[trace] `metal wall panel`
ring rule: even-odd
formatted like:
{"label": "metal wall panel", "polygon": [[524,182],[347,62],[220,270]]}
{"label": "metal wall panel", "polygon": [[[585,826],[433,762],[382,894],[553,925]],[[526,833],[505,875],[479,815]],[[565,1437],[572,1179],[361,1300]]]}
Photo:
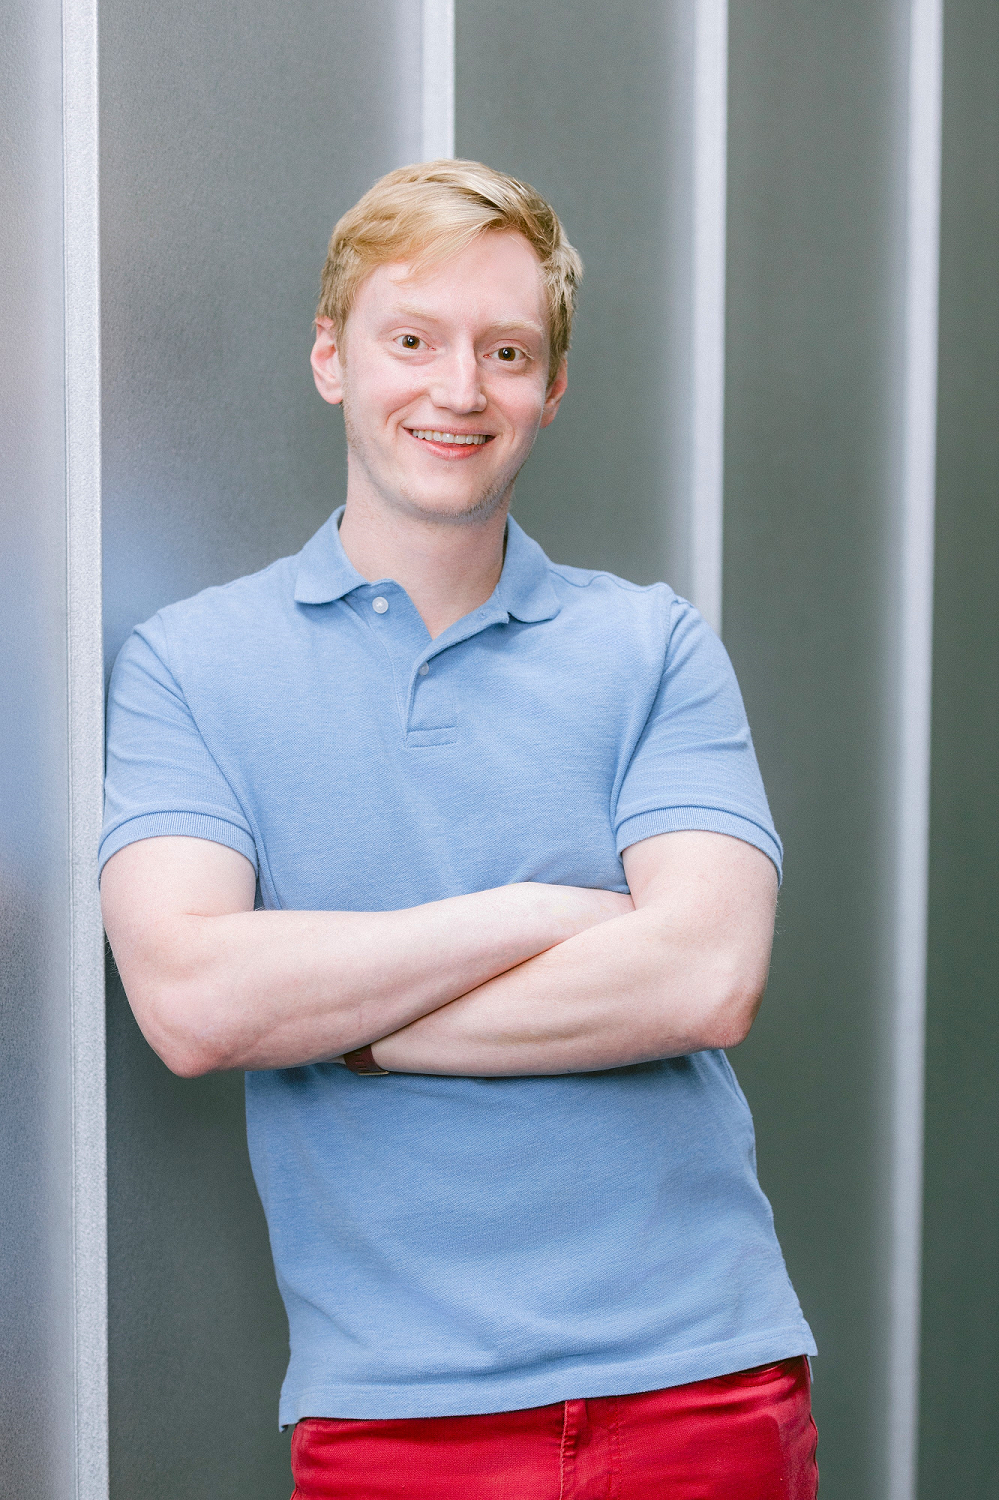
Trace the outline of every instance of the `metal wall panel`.
{"label": "metal wall panel", "polygon": [[999,756],[999,293],[996,278],[999,214],[999,12],[993,0],[947,0],[945,11],[937,536],[927,1052],[922,1423],[919,1494],[926,1500],[952,1500],[999,1495],[996,1415],[999,1392],[999,1199],[995,1164],[999,1156],[999,1073],[995,1037],[999,950],[994,871],[999,840],[999,803],[995,794]]}
{"label": "metal wall panel", "polygon": [[690,573],[687,494],[690,463],[690,343],[693,6],[680,0],[618,7],[565,0],[539,6],[532,0],[457,0],[456,151],[521,176],[550,197],[587,266],[569,363],[570,387],[555,424],[543,433],[517,487],[514,514],[555,558],[574,565],[604,567],[642,583],[666,576],[686,590]]}
{"label": "metal wall panel", "polygon": [[888,1493],[889,1163],[892,888],[895,617],[898,605],[898,434],[901,405],[907,31],[894,6],[852,3],[816,6],[743,0],[731,14],[725,529],[725,638],[738,670],[787,862],[769,992],[753,1034],[733,1059],[755,1111],[762,1181],[772,1199],[789,1267],[816,1335],[815,1394],[823,1494],[831,1500],[879,1500]]}
{"label": "metal wall panel", "polygon": [[2,357],[3,489],[0,513],[0,626],[3,630],[0,831],[0,984],[3,994],[0,1171],[3,1175],[2,1330],[0,1481],[10,1494],[100,1500],[106,1493],[104,1062],[102,951],[94,847],[101,807],[102,723],[100,640],[95,11],[89,0],[72,5],[9,8],[2,61],[4,162]]}
{"label": "metal wall panel", "polygon": [[[151,10],[110,0],[102,8],[102,100],[104,261],[106,638],[109,663],[130,628],[164,603],[263,566],[299,547],[343,498],[343,425],[314,392],[307,358],[320,269],[333,222],[382,171],[419,154],[419,9],[405,0],[287,6],[264,0],[240,7],[172,0]],[[275,1500],[288,1494],[287,1441],[276,1434],[276,1397],[287,1356],[287,1333],[246,1154],[241,1076],[227,1075],[192,1082],[174,1079],[145,1046],[115,980],[109,988],[109,1133],[112,1494],[118,1499]]]}
{"label": "metal wall panel", "polygon": [[30,1500],[53,1500],[69,1493],[73,1480],[73,1400],[69,967],[66,650],[66,550],[63,304],[61,20],[60,5],[23,2],[8,6],[0,65],[3,195],[0,240],[5,286],[0,305],[0,427],[3,457],[0,496],[0,703],[0,990],[4,1044],[0,1056],[0,1406],[0,1492]]}

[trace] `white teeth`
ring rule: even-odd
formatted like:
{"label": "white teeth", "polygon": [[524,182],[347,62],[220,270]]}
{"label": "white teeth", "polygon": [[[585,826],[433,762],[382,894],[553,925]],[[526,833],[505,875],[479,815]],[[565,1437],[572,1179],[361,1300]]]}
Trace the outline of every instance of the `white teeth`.
{"label": "white teeth", "polygon": [[485,434],[458,434],[444,433],[434,430],[413,430],[413,435],[419,439],[454,445],[482,445],[488,440]]}

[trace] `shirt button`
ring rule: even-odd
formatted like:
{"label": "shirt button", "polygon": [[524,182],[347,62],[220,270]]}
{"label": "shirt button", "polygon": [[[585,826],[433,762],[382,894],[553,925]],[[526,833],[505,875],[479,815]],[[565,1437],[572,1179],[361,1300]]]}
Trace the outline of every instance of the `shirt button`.
{"label": "shirt button", "polygon": [[428,663],[424,662],[419,668],[419,675],[424,676],[428,675],[430,669]]}
{"label": "shirt button", "polygon": [[383,614],[388,610],[389,606],[388,601],[382,596],[376,596],[372,601],[372,607],[376,613]]}

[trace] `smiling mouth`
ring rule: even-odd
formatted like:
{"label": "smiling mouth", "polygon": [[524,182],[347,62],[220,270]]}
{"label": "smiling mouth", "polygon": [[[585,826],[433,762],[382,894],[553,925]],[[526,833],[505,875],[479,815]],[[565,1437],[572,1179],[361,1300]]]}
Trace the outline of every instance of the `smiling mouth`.
{"label": "smiling mouth", "polygon": [[407,429],[414,438],[421,441],[425,441],[448,446],[482,446],[492,439],[493,434],[471,433],[452,433],[429,429]]}

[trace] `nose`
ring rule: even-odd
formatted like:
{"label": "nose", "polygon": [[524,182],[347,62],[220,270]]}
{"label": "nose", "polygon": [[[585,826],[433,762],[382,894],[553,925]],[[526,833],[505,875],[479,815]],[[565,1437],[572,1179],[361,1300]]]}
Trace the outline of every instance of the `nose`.
{"label": "nose", "polygon": [[458,414],[468,414],[483,411],[487,404],[487,398],[482,386],[481,370],[474,348],[469,346],[449,350],[435,362],[433,383],[429,394],[436,407]]}

